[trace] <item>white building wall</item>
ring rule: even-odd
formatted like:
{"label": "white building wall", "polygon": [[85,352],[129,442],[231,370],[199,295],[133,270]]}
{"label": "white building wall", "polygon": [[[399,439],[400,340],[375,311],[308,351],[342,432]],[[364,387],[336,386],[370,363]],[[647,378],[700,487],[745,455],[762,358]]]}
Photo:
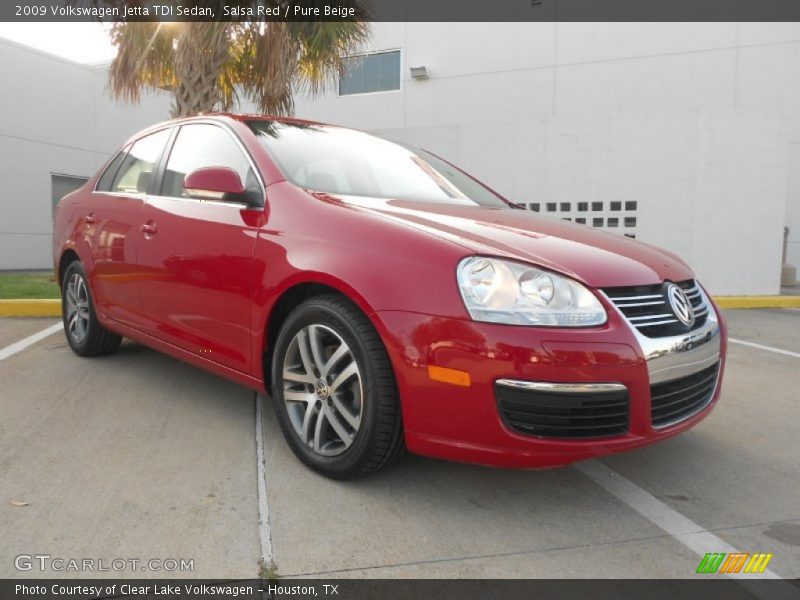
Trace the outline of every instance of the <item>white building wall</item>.
{"label": "white building wall", "polygon": [[[609,201],[637,201],[636,237],[674,250],[690,262],[714,293],[778,293],[782,226],[790,226],[789,260],[800,268],[800,61],[800,24],[720,23],[625,24],[531,23],[375,23],[370,50],[403,49],[401,91],[338,98],[335,91],[315,100],[298,97],[296,115],[376,131],[424,146],[460,164],[515,201],[529,203],[602,201],[607,219]],[[138,107],[113,103],[106,93],[106,71],[76,64],[0,39],[0,76],[14,92],[0,95],[0,172],[6,193],[0,203],[0,268],[40,268],[50,266],[51,173],[90,176],[125,138],[145,126],[168,117],[169,99],[164,96],[149,97]],[[408,67],[424,65],[431,71],[428,81],[411,80]]]}
{"label": "white building wall", "polygon": [[0,269],[48,268],[52,266],[51,247],[52,208],[51,173],[88,177],[93,175],[126,138],[146,126],[168,118],[169,104],[167,97],[148,97],[138,106],[119,105],[111,102],[106,89],[106,70],[77,64],[4,40],[0,40],[0,81],[9,82],[0,98],[0,178],[3,182],[3,196],[0,200]]}
{"label": "white building wall", "polygon": [[[375,24],[369,50],[403,49],[401,91],[340,97],[334,92],[317,99],[298,98],[297,116],[376,131],[401,140],[422,145],[466,168],[514,201],[529,203],[603,201],[605,218],[609,201],[637,201],[637,238],[676,251],[694,267],[704,283],[716,294],[771,294],[779,292],[782,229],[785,224],[791,228],[789,259],[800,267],[800,178],[794,175],[800,166],[800,125],[800,24],[726,23],[401,23]],[[431,78],[418,81],[410,78],[409,66],[427,66]]]}

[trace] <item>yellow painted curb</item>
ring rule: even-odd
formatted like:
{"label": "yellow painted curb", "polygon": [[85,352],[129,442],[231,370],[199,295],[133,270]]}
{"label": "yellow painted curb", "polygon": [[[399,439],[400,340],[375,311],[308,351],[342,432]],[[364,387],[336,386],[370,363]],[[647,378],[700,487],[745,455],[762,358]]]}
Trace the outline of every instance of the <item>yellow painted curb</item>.
{"label": "yellow painted curb", "polygon": [[800,296],[791,296],[784,295],[780,296],[728,296],[714,297],[714,302],[721,308],[800,308]]}
{"label": "yellow painted curb", "polygon": [[61,299],[0,299],[0,316],[9,317],[9,316],[32,317],[61,317]]}

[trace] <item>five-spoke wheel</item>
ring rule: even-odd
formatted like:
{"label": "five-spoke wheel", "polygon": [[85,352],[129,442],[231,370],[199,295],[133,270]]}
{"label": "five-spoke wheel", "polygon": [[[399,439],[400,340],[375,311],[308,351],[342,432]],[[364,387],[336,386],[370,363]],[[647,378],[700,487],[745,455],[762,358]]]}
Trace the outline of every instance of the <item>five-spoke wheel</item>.
{"label": "five-spoke wheel", "polygon": [[69,345],[76,354],[83,356],[95,356],[113,353],[117,350],[121,342],[121,336],[106,329],[99,321],[96,314],[86,273],[82,264],[76,260],[67,266],[62,279],[62,314],[67,341]]}
{"label": "five-spoke wheel", "polygon": [[82,343],[86,337],[89,329],[89,304],[87,287],[83,278],[80,273],[74,272],[71,275],[67,283],[65,291],[66,330],[71,339],[78,344]]}
{"label": "five-spoke wheel", "polygon": [[353,303],[341,296],[332,294],[310,298],[290,313],[282,325],[276,340],[271,372],[272,395],[277,416],[285,437],[295,454],[308,465],[327,476],[340,479],[356,477],[377,471],[392,462],[403,450],[402,419],[394,374],[385,348],[372,323]]}
{"label": "five-spoke wheel", "polygon": [[350,447],[359,431],[363,405],[363,389],[360,371],[348,344],[332,328],[319,324],[311,324],[298,331],[291,341],[283,362],[283,398],[295,432],[315,452],[324,456],[335,456]]}

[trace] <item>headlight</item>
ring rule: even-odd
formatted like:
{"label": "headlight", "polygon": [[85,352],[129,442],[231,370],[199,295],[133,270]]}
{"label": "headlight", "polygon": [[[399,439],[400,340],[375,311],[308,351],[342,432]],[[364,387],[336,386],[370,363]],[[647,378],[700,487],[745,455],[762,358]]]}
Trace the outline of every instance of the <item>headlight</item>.
{"label": "headlight", "polygon": [[457,270],[457,277],[462,296],[472,320],[509,324],[570,327],[592,326],[604,324],[607,318],[605,310],[593,293],[574,280],[524,264],[494,258],[470,257],[461,261]]}

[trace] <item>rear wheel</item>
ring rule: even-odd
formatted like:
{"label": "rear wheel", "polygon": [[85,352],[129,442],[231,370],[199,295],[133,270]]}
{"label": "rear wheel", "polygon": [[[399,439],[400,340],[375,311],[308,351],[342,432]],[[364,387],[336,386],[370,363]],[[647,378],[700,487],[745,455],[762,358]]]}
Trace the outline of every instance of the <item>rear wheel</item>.
{"label": "rear wheel", "polygon": [[122,337],[109,331],[102,326],[97,319],[95,310],[85,271],[80,261],[74,261],[67,267],[62,284],[62,316],[66,335],[68,343],[74,352],[81,356],[94,356],[110,354],[114,352],[119,348]]}
{"label": "rear wheel", "polygon": [[393,462],[403,449],[402,422],[398,395],[392,368],[383,343],[369,320],[355,305],[340,296],[328,295],[310,299],[299,306],[289,315],[278,336],[272,363],[272,394],[278,419],[287,441],[300,460],[318,472],[335,479],[348,479],[373,473]]}

